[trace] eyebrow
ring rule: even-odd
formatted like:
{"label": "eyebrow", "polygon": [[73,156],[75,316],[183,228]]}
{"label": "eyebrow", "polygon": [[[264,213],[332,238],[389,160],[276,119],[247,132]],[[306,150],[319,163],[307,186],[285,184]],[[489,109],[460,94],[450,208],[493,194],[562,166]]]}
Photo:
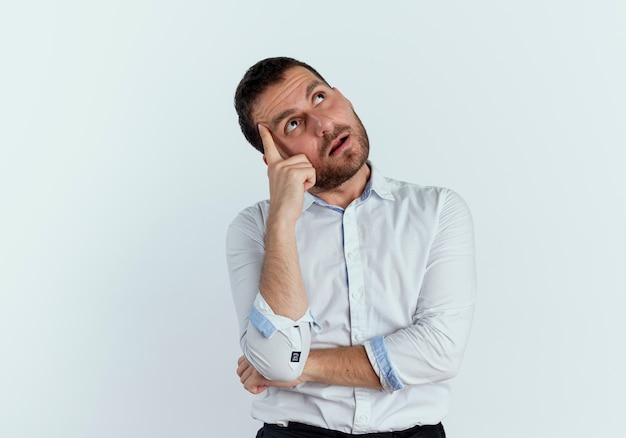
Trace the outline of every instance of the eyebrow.
{"label": "eyebrow", "polygon": [[[278,124],[283,120],[288,117],[297,111],[294,109],[287,109],[276,116],[272,120],[271,125],[274,130]],[[309,95],[313,92],[313,90],[319,86],[324,84],[324,82],[317,79],[310,83],[307,87],[305,91],[305,99],[308,99]]]}
{"label": "eyebrow", "polygon": [[305,98],[309,98],[308,97],[313,91],[318,86],[323,84],[323,82],[319,80],[314,80],[314,81],[310,83],[307,87],[305,94]]}

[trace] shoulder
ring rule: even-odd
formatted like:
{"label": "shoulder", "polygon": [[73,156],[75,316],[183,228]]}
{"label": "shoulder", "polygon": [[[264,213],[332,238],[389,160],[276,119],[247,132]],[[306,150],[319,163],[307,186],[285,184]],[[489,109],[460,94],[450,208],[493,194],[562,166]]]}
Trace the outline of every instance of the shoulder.
{"label": "shoulder", "polygon": [[384,177],[387,186],[394,199],[399,200],[411,200],[416,201],[433,206],[440,206],[444,204],[455,203],[460,203],[465,204],[463,198],[455,191],[447,187],[439,186],[427,186],[386,177]]}
{"label": "shoulder", "polygon": [[424,220],[430,220],[440,224],[453,222],[459,220],[471,226],[472,222],[471,214],[468,206],[464,199],[454,190],[447,187],[437,186],[429,186],[398,180],[392,178],[384,177],[384,181],[383,186],[385,186],[388,194],[393,200],[396,209],[400,212],[409,212],[416,215]]}
{"label": "shoulder", "polygon": [[243,233],[252,236],[257,236],[265,233],[265,226],[268,210],[269,212],[269,200],[262,200],[246,208],[237,214],[228,227],[228,235]]}

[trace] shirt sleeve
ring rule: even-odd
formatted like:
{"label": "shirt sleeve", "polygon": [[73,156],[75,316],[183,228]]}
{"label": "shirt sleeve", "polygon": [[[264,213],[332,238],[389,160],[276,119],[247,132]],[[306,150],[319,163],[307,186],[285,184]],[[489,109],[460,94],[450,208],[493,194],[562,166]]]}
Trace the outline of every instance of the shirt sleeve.
{"label": "shirt sleeve", "polygon": [[366,351],[375,371],[379,375],[383,388],[389,391],[402,389],[406,385],[427,384],[451,378],[458,373],[470,331],[476,299],[475,247],[472,218],[467,205],[456,193],[444,189],[438,213],[437,229],[432,243],[412,325],[391,334],[371,339],[365,342]]}
{"label": "shirt sleeve", "polygon": [[264,246],[265,225],[263,220],[262,209],[258,205],[243,211],[231,224],[228,230],[226,240],[226,256],[233,298],[238,318],[241,348],[246,358],[254,368],[269,380],[282,381],[292,381],[298,378],[302,372],[310,349],[310,334],[311,326],[318,327],[310,311],[297,321],[275,314],[258,291],[265,251]]}

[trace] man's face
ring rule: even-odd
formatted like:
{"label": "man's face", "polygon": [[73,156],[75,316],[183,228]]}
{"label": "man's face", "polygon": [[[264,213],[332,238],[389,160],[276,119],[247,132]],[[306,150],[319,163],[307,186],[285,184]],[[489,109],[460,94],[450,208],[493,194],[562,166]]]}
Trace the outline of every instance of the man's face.
{"label": "man's face", "polygon": [[254,103],[253,120],[266,126],[271,132],[278,150],[284,158],[303,153],[316,169],[316,183],[312,191],[325,191],[337,187],[352,177],[366,162],[369,151],[369,142],[366,132],[351,103],[336,88],[331,88],[305,68],[295,67],[288,70],[283,81],[268,88]]}

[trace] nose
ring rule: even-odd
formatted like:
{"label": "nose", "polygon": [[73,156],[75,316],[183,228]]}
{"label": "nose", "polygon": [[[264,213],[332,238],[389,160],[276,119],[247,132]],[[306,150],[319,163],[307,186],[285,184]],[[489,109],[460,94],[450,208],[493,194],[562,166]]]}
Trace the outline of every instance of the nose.
{"label": "nose", "polygon": [[316,113],[310,115],[310,123],[313,128],[315,132],[316,136],[323,137],[326,133],[333,132],[334,128],[334,120],[326,115],[317,111]]}

